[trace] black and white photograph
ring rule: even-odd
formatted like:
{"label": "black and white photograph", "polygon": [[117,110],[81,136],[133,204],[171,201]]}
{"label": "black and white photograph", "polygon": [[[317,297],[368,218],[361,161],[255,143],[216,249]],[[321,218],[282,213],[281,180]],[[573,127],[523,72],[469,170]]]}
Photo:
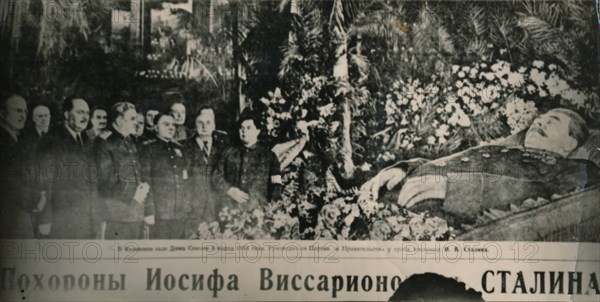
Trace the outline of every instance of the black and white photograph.
{"label": "black and white photograph", "polygon": [[443,241],[454,240],[600,241],[600,169],[598,16],[593,1],[349,1],[130,0],[26,0],[1,2],[0,11],[2,104],[0,114],[2,239],[175,239]]}
{"label": "black and white photograph", "polygon": [[282,301],[566,301],[596,301],[600,295],[600,8],[595,0],[0,0],[0,301]]}

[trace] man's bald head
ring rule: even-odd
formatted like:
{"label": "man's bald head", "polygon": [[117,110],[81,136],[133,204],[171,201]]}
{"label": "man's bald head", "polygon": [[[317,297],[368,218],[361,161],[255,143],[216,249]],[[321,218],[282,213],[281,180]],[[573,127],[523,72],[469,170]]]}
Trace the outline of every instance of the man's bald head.
{"label": "man's bald head", "polygon": [[44,105],[38,105],[33,108],[32,113],[32,120],[34,123],[36,128],[40,131],[47,132],[49,128],[51,119],[51,115],[50,111],[48,107]]}
{"label": "man's bald head", "polygon": [[27,113],[27,105],[25,99],[19,95],[12,95],[4,99],[3,98],[0,108],[0,122],[5,126],[15,131],[19,131],[24,127],[26,119]]}

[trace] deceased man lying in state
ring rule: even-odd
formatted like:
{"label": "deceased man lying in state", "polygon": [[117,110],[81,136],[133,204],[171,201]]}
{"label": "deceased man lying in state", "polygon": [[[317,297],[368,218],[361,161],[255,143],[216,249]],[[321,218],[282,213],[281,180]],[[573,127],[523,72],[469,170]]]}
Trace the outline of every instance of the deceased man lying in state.
{"label": "deceased man lying in state", "polygon": [[511,204],[518,205],[528,198],[542,197],[548,199],[553,194],[565,194],[600,182],[600,170],[594,163],[586,159],[574,158],[569,156],[573,151],[586,142],[589,132],[585,122],[576,112],[558,107],[538,117],[524,134],[524,140],[518,144],[503,144],[474,147],[458,153],[435,160],[416,159],[400,162],[383,170],[376,176],[362,186],[360,200],[377,200],[381,202],[394,202],[415,212],[429,211],[433,215],[445,218],[450,225],[458,226],[463,223],[473,224],[480,213],[487,209],[507,210]]}

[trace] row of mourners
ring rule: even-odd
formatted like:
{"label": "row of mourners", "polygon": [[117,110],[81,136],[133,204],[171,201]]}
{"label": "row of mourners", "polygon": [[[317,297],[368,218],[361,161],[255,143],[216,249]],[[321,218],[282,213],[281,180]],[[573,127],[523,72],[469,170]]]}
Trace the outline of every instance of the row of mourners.
{"label": "row of mourners", "polygon": [[[199,108],[194,117],[195,129],[185,128],[185,105],[180,101],[175,101],[164,109],[146,108],[141,112],[132,103],[118,102],[110,108],[94,107],[90,109],[86,100],[76,97],[66,98],[62,104],[62,122],[50,128],[51,112],[45,105],[33,106],[29,115],[26,100],[17,94],[3,99],[0,117],[0,149],[2,161],[1,222],[0,232],[2,238],[116,239],[177,239],[191,236],[201,222],[217,221],[219,210],[226,206],[235,206],[247,209],[257,207],[278,196],[281,191],[280,163],[276,155],[258,142],[260,125],[252,115],[242,114],[238,122],[239,143],[232,144],[228,136],[215,128],[215,111],[209,107]],[[25,128],[29,116],[32,126]]]}

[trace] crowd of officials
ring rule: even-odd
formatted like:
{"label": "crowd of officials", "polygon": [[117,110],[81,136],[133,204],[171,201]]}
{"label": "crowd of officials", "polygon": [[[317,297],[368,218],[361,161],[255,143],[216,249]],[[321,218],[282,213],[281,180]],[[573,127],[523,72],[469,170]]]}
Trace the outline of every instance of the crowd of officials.
{"label": "crowd of officials", "polygon": [[[262,205],[277,197],[281,192],[280,164],[276,155],[269,149],[257,143],[261,127],[253,115],[242,114],[238,121],[238,139],[232,139],[223,132],[216,129],[214,108],[202,107],[193,115],[194,127],[186,127],[186,106],[182,99],[155,107],[145,105],[142,111],[130,102],[117,102],[109,108],[89,106],[84,98],[68,97],[62,102],[59,119],[63,121],[51,127],[50,119],[56,119],[47,106],[39,104],[31,106],[31,115],[25,99],[17,94],[2,99],[0,106],[0,154],[2,170],[0,196],[0,238],[113,239],[178,239],[191,237],[201,222],[210,222],[218,220],[219,211],[225,206],[249,209]],[[24,127],[29,117],[31,127]]]}

